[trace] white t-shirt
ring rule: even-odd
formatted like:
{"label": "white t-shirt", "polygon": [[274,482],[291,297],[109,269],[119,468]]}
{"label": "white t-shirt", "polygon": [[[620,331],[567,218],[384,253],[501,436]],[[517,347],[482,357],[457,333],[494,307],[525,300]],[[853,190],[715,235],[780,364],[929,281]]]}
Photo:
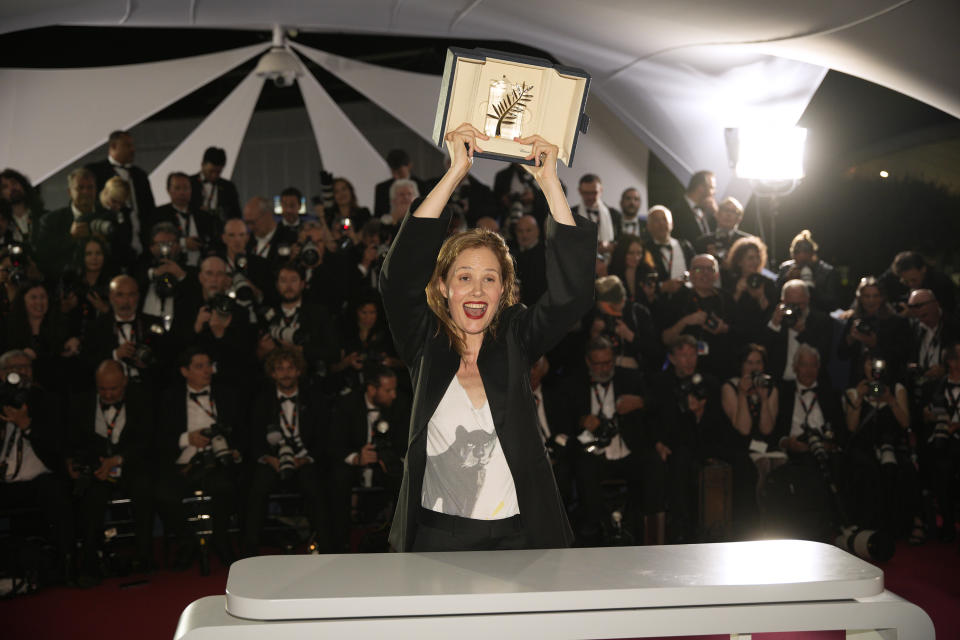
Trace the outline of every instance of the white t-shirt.
{"label": "white t-shirt", "polygon": [[474,408],[466,391],[455,375],[428,424],[427,433],[427,458],[420,505],[429,510],[473,519],[492,520],[508,518],[520,513],[513,478],[494,427],[488,401],[479,409]]}

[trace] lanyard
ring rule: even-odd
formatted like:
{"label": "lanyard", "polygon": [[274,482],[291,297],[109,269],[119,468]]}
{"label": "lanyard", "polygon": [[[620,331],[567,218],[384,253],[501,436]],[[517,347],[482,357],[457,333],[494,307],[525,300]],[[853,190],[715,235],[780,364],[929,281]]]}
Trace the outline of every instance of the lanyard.
{"label": "lanyard", "polygon": [[666,268],[667,279],[671,279],[672,275],[672,266],[674,258],[674,248],[671,242],[670,244],[666,245],[659,245],[658,248],[660,252],[661,258],[664,259],[664,253],[663,249],[665,248],[669,250],[669,257],[666,258],[667,261]]}
{"label": "lanyard", "polygon": [[292,419],[288,421],[283,406],[282,400],[280,403],[280,417],[284,427],[290,432],[291,436],[295,437],[297,432],[298,418],[298,402],[294,402],[293,405]]}
{"label": "lanyard", "polygon": [[798,390],[799,401],[804,412],[804,423],[807,423],[809,418],[810,414],[815,407],[818,403],[817,395],[815,391],[814,392],[812,401],[808,407],[804,399],[804,394],[802,391]]}
{"label": "lanyard", "polygon": [[211,410],[207,410],[200,402],[198,397],[191,397],[191,400],[215,422],[217,421],[216,410],[214,401],[211,392],[209,396],[208,395]]}
{"label": "lanyard", "polygon": [[927,369],[935,364],[939,364],[940,356],[940,334],[942,324],[938,324],[938,326],[928,342],[924,351],[922,360],[923,368]]}
{"label": "lanyard", "polygon": [[[593,386],[593,394],[598,403],[598,409],[599,415],[604,415],[604,407],[606,398],[612,391],[612,381],[605,384],[601,383],[595,383]],[[602,396],[599,393],[597,388],[602,386],[604,387],[604,392]]]}
{"label": "lanyard", "polygon": [[949,383],[945,384],[944,392],[949,412],[949,417],[952,422],[957,416],[958,409],[960,409],[960,393],[956,394],[953,391]]}
{"label": "lanyard", "polygon": [[99,409],[107,428],[107,440],[109,444],[114,444],[112,437],[113,432],[123,407],[122,403],[118,406],[114,406],[114,414],[112,420],[107,420],[106,415],[103,409],[102,405],[100,405]]}
{"label": "lanyard", "polygon": [[215,183],[204,183],[210,185],[210,189],[209,194],[206,199],[205,207],[208,211],[212,210],[213,206],[212,205],[217,193],[217,187]]}
{"label": "lanyard", "polygon": [[[6,443],[4,448],[2,461],[4,468],[13,446],[16,442],[16,464],[11,479],[17,476],[22,465],[23,451],[23,435],[21,430],[14,424],[14,431],[12,435]],[[9,427],[9,423],[5,423],[5,432]],[[4,481],[7,479],[4,476],[0,481]]]}

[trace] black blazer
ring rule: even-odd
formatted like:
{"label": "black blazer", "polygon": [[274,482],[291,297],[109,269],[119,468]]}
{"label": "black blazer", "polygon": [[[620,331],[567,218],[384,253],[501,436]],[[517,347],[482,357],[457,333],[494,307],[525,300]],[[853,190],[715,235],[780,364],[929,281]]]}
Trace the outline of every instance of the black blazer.
{"label": "black blazer", "polygon": [[679,239],[683,239],[692,243],[706,233],[710,233],[715,227],[715,223],[712,217],[704,213],[705,222],[708,228],[704,231],[697,221],[696,214],[687,202],[686,198],[681,196],[679,200],[669,207],[672,214],[673,222],[673,236]]}
{"label": "black blazer", "polygon": [[[732,245],[739,239],[753,237],[752,235],[738,229],[733,229],[729,234],[721,238],[716,230],[706,234],[700,235],[693,243],[694,249],[699,253],[711,253],[720,259],[724,257]],[[715,246],[715,252],[710,252],[709,250],[710,245]]]}
{"label": "black blazer", "polygon": [[[188,400],[186,382],[169,386],[163,394],[158,414],[158,423],[155,432],[155,448],[158,464],[173,464],[181,452],[179,441],[181,434],[187,431],[187,404]],[[228,426],[233,431],[228,441],[231,447],[243,451],[249,449],[249,433],[246,406],[241,405],[240,399],[232,388],[214,383],[210,386],[218,422]]]}
{"label": "black blazer", "polygon": [[[645,244],[645,248],[652,256],[656,270],[661,281],[670,279],[670,271],[657,244],[650,238]],[[688,269],[693,258],[696,254],[694,249],[691,243],[685,239],[674,236],[679,242]]]}
{"label": "black blazer", "polygon": [[298,242],[297,232],[283,225],[278,224],[272,237],[268,244],[269,248],[265,255],[257,255],[256,251],[257,243],[256,238],[252,233],[247,245],[247,253],[248,257],[259,257],[265,259],[272,273],[275,274],[281,265],[290,260],[289,256],[281,256],[279,250],[281,246],[291,247]]}
{"label": "black blazer", "polygon": [[[572,423],[572,437],[580,433],[579,419],[590,414],[594,387],[588,376],[576,376],[565,385],[565,396],[567,403],[567,412]],[[631,452],[639,451],[641,447],[651,446],[656,442],[650,438],[653,435],[649,429],[643,430],[643,409],[619,416],[620,435]],[[644,389],[640,372],[635,370],[616,368],[612,382],[615,399],[625,394],[644,395]]]}
{"label": "black blazer", "polygon": [[[202,255],[206,255],[214,243],[219,240],[220,232],[215,220],[212,215],[190,206],[188,211],[193,221],[191,230],[204,246],[200,250]],[[161,222],[168,222],[180,230],[181,237],[184,237],[183,223],[177,211],[171,203],[157,208],[151,221],[151,226]]]}
{"label": "black blazer", "polygon": [[[54,281],[62,275],[64,268],[70,264],[77,252],[80,241],[70,236],[70,229],[74,221],[71,205],[69,203],[66,207],[47,213],[40,218],[39,226],[35,233],[36,257],[38,265],[46,278]],[[107,217],[107,212],[97,207],[93,215],[98,218]]]}
{"label": "black blazer", "polygon": [[[235,184],[223,178],[218,178],[215,184],[218,193],[217,198],[218,209],[222,212],[222,220],[241,217],[241,210],[238,193]],[[202,210],[204,206],[202,176],[198,173],[190,176],[191,192],[190,209],[196,211]],[[216,215],[215,212],[209,212]]]}
{"label": "black blazer", "polygon": [[[329,458],[331,449],[325,426],[325,411],[320,396],[301,383],[297,395],[297,411],[298,421],[297,428],[304,446],[317,464],[324,464]],[[268,426],[281,426],[280,406],[275,385],[270,384],[258,393],[251,412],[252,419],[249,428],[247,451],[251,461],[256,462],[261,456],[275,454],[267,441]]]}
{"label": "black blazer", "polygon": [[[834,333],[833,321],[826,313],[810,307],[808,316],[805,322],[804,331],[797,335],[798,342],[807,344],[817,349],[820,354],[821,369],[826,371],[826,366],[831,359]],[[781,379],[786,368],[793,365],[787,362],[788,338],[789,330],[781,326],[780,331],[775,331],[766,325],[763,329],[762,343],[767,349],[767,369],[777,379]]]}
{"label": "black blazer", "polygon": [[[607,206],[607,208],[610,214],[614,233],[614,241],[618,240],[621,234],[623,216],[621,212],[613,207]],[[581,205],[577,205],[571,208],[572,213],[576,216],[582,216],[585,214],[581,214]]]}
{"label": "black blazer", "polygon": [[[811,265],[814,286],[809,288],[811,305],[827,313],[831,312],[841,306],[841,284],[839,274],[833,266],[819,259]],[[786,273],[796,264],[795,260],[789,260],[781,263],[778,272],[777,283],[778,289],[782,289],[783,285],[787,282]]]}
{"label": "black blazer", "polygon": [[542,241],[530,249],[515,252],[515,259],[517,275],[520,282],[521,300],[525,305],[532,306],[547,289],[545,249]]}
{"label": "black blazer", "polygon": [[[823,415],[825,424],[829,424],[839,444],[843,444],[845,437],[848,432],[841,406],[839,394],[831,388],[829,380],[821,375],[820,379],[817,384],[817,402]],[[779,449],[779,439],[789,436],[792,426],[793,415],[795,406],[797,383],[793,381],[784,381],[779,388],[779,400],[778,413],[774,428],[767,440],[772,449]],[[809,399],[805,396],[804,401],[809,403]]]}
{"label": "black blazer", "polygon": [[[529,376],[530,367],[546,350],[556,345],[593,302],[597,226],[581,217],[574,217],[576,227],[549,222],[546,228],[548,292],[531,308],[516,304],[502,311],[495,337],[487,332],[477,362],[498,436],[513,478],[522,517],[531,548],[567,547],[572,541],[572,533],[553,476],[551,466],[538,432]],[[389,541],[397,551],[409,551],[413,543],[425,469],[427,424],[460,365],[460,357],[444,334],[438,332],[438,321],[426,303],[425,287],[431,276],[452,215],[448,207],[438,220],[406,217],[381,270],[380,287],[389,324],[400,356],[409,367],[415,388],[404,475]]]}
{"label": "black blazer", "polygon": [[[330,424],[330,438],[332,451],[335,463],[342,463],[350,453],[359,452],[367,442],[367,412],[362,388],[339,397]],[[402,456],[406,452],[408,427],[410,418],[409,405],[403,396],[399,395],[389,408],[381,409],[379,419],[387,421],[390,426],[388,434],[397,453]]]}
{"label": "black blazer", "polygon": [[[146,394],[136,385],[128,385],[124,400],[125,424],[112,454],[124,456],[124,467],[132,466],[143,467],[152,452],[151,445],[154,435],[155,414]],[[68,435],[72,454],[102,455],[106,453],[107,440],[96,433],[95,428],[99,397],[95,391],[72,395],[69,405],[69,421],[67,426],[72,432]]]}

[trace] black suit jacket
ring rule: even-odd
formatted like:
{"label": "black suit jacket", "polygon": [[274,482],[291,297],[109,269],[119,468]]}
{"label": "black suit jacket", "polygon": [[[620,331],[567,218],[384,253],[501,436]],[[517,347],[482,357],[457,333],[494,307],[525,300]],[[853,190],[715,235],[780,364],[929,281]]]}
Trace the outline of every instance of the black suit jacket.
{"label": "black suit jacket", "polygon": [[[514,481],[518,501],[531,548],[567,547],[572,542],[572,534],[545,450],[536,427],[535,405],[529,383],[529,367],[546,351],[561,340],[570,326],[592,305],[596,248],[596,224],[575,216],[575,227],[549,222],[546,232],[548,292],[531,308],[516,304],[502,312],[495,337],[488,331],[477,360],[497,434]],[[426,462],[427,425],[462,361],[444,334],[437,332],[438,321],[427,304],[424,289],[430,278],[450,221],[449,208],[437,219],[422,219],[407,215],[387,257],[379,280],[384,306],[399,355],[409,368],[415,389],[404,476],[390,537],[391,544],[399,551],[409,551],[413,542]]]}
{"label": "black suit jacket", "polygon": [[[320,396],[307,387],[301,384],[297,393],[297,429],[305,448],[317,464],[324,464],[331,458],[331,447],[326,428],[326,411]],[[252,419],[249,427],[248,458],[254,462],[264,455],[276,455],[266,440],[270,425],[279,427],[281,423],[278,393],[275,385],[270,384],[258,393],[251,412]]]}
{"label": "black suit jacket", "polygon": [[707,229],[705,230],[701,227],[697,220],[696,214],[687,202],[686,197],[682,197],[670,207],[673,220],[673,230],[672,235],[677,238],[686,240],[692,243],[705,233],[710,233],[715,227],[715,222],[712,217],[704,213],[704,219]]}
{"label": "black suit jacket", "polygon": [[[153,217],[156,206],[148,176],[144,170],[136,166],[131,166],[128,170],[134,191],[140,223],[140,235],[142,244],[145,248],[149,243],[149,224]],[[118,175],[108,159],[89,164],[85,167],[93,172],[95,176],[98,196],[110,178]]]}
{"label": "black suit jacket", "polygon": [[[69,203],[66,207],[49,212],[40,218],[39,227],[35,232],[36,253],[37,263],[46,278],[54,280],[61,276],[65,267],[71,264],[82,242],[70,236],[70,229],[74,221],[73,209]],[[93,218],[109,218],[109,213],[98,207],[93,214]]]}
{"label": "black suit jacket", "polygon": [[[164,465],[173,464],[181,452],[179,442],[181,434],[187,431],[187,387],[185,383],[171,385],[163,394],[159,410],[155,449],[158,462]],[[218,423],[228,426],[232,432],[228,440],[231,447],[243,451],[249,449],[249,431],[246,407],[233,389],[213,382],[211,390]]]}
{"label": "black suit jacket", "polygon": [[[692,243],[698,253],[710,253],[722,260],[732,245],[739,239],[753,237],[752,234],[747,233],[738,229],[734,229],[724,237],[720,237],[720,234],[716,231],[701,235]],[[710,250],[712,244],[714,251]]]}
{"label": "black suit jacket", "polygon": [[[568,435],[575,436],[580,432],[579,421],[582,417],[591,415],[592,399],[595,387],[588,377],[581,375],[569,380],[566,386],[564,395],[567,401],[567,413],[573,424],[573,432]],[[620,434],[629,449],[634,452],[645,446],[652,446],[656,441],[650,438],[655,434],[649,429],[644,429],[643,409],[619,416]],[[614,397],[618,398],[623,394],[644,395],[644,388],[641,375],[637,370],[617,368],[612,382]]]}
{"label": "black suit jacket", "polygon": [[[36,455],[49,470],[58,475],[65,475],[64,460],[66,437],[61,428],[60,396],[46,391],[34,385],[27,392],[27,406],[30,419],[30,433],[22,436],[28,440]],[[0,422],[0,436],[6,436],[4,428],[10,429],[18,427]]]}
{"label": "black suit jacket", "polygon": [[[188,211],[192,219],[190,227],[191,236],[199,238],[203,246],[200,250],[202,256],[207,254],[219,238],[220,234],[217,222],[212,215],[190,206]],[[151,226],[161,222],[167,222],[173,224],[180,232],[181,238],[186,236],[182,219],[171,203],[157,208],[151,222]]]}
{"label": "black suit jacket", "polygon": [[[347,456],[354,452],[359,452],[367,442],[368,431],[367,410],[364,398],[364,387],[339,397],[330,422],[330,442],[335,463],[343,463]],[[402,456],[406,452],[408,427],[410,417],[409,404],[404,396],[400,395],[389,408],[381,409],[378,420],[386,420],[391,427],[387,433],[396,452]]]}
{"label": "black suit jacket", "polygon": [[[645,244],[645,249],[649,252],[653,259],[656,270],[661,281],[670,279],[670,271],[669,267],[656,243],[650,238]],[[688,268],[693,258],[696,254],[693,245],[687,240],[674,236],[678,240],[686,264]]]}
{"label": "black suit jacket", "polygon": [[[217,192],[217,211],[209,212],[213,216],[224,221],[231,218],[240,218],[242,212],[239,201],[239,197],[236,186],[230,181],[223,178],[218,178],[214,185]],[[204,210],[203,187],[201,174],[198,173],[190,176],[191,192],[190,209],[196,211]]]}
{"label": "black suit jacket", "polygon": [[[618,240],[622,232],[622,222],[623,216],[621,212],[613,207],[607,206],[607,208],[610,214],[614,235],[614,241]],[[582,208],[579,204],[571,208],[571,211],[578,216],[584,216],[581,213]]]}
{"label": "black suit jacket", "polygon": [[[817,349],[820,354],[821,370],[825,371],[832,354],[834,328],[832,319],[824,312],[811,308],[805,323],[804,330],[797,335],[798,342],[807,344]],[[762,344],[767,348],[767,364],[766,369],[777,379],[781,379],[787,367],[793,365],[787,359],[789,329],[781,326],[780,331],[775,331],[766,325],[763,330]]]}
{"label": "black suit jacket", "polygon": [[[839,394],[831,388],[829,380],[822,376],[817,385],[817,402],[823,415],[825,425],[829,424],[839,444],[843,444],[846,440],[845,436],[848,432],[841,406]],[[789,436],[792,427],[793,415],[795,408],[797,385],[795,381],[784,381],[779,388],[779,402],[778,413],[773,430],[768,438],[768,443],[772,449],[779,449],[779,439]],[[811,400],[805,396],[804,401],[810,404]]]}
{"label": "black suit jacket", "polygon": [[[137,385],[129,385],[124,398],[125,422],[112,454],[124,456],[123,467],[135,466],[141,468],[151,457],[154,434],[155,415],[146,393]],[[107,450],[107,440],[95,432],[96,416],[99,410],[99,395],[94,391],[74,395],[70,398],[68,427],[71,431],[69,438],[72,455],[105,455]]]}
{"label": "black suit jacket", "polygon": [[[841,286],[839,274],[833,266],[821,260],[818,260],[811,265],[814,286],[809,289],[811,305],[827,313],[831,312],[841,306]],[[796,263],[793,259],[781,263],[778,273],[777,283],[778,289],[782,289],[783,285],[787,282],[786,274]],[[891,302],[896,298],[890,298]]]}
{"label": "black suit jacket", "polygon": [[[157,366],[138,370],[143,382],[149,388],[166,382],[175,356],[170,347],[170,334],[159,336],[150,331],[151,326],[162,323],[160,318],[138,313],[135,317],[133,328],[137,343],[147,342],[159,360]],[[113,311],[101,316],[89,325],[87,332],[83,339],[83,349],[80,354],[91,373],[103,360],[112,359],[112,354],[119,344],[118,338],[119,332]]]}
{"label": "black suit jacket", "polygon": [[252,233],[247,245],[247,252],[248,256],[253,256],[260,257],[266,260],[269,265],[271,272],[275,274],[281,265],[290,260],[289,256],[280,256],[280,246],[291,247],[297,243],[298,237],[296,232],[284,225],[277,225],[273,236],[268,244],[269,248],[264,255],[257,255],[256,250],[257,244],[257,240]]}
{"label": "black suit jacket", "polygon": [[545,248],[542,241],[530,249],[515,252],[515,259],[517,275],[520,281],[521,301],[528,306],[533,305],[547,289]]}

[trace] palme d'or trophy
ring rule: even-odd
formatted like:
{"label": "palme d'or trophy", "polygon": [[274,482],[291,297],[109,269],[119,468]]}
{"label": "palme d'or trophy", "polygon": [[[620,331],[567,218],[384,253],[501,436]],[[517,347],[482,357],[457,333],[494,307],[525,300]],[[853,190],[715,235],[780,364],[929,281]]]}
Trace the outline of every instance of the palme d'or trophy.
{"label": "palme d'or trophy", "polygon": [[468,50],[450,47],[447,56],[434,129],[434,140],[439,145],[443,144],[445,134],[466,121],[490,136],[490,140],[482,141],[483,152],[474,153],[476,157],[533,165],[534,161],[525,159],[532,147],[516,142],[515,138],[539,135],[559,147],[558,160],[571,167],[579,135],[586,132],[589,118],[584,111],[591,76],[582,70],[555,65],[546,60],[481,49]]}

